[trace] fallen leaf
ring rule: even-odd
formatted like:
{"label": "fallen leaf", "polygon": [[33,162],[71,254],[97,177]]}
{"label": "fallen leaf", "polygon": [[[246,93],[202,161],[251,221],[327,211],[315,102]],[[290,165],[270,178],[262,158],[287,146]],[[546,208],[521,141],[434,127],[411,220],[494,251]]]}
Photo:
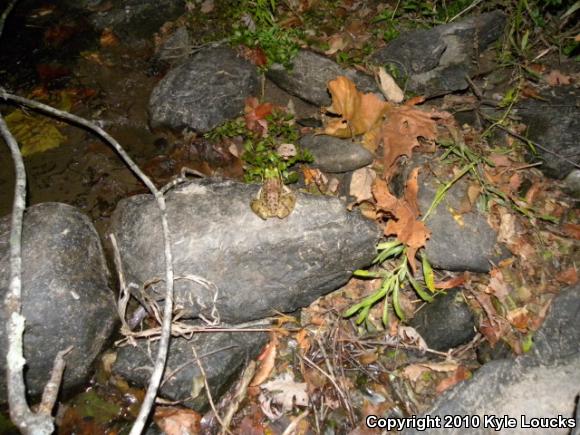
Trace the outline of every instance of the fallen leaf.
{"label": "fallen leaf", "polygon": [[569,85],[571,82],[571,76],[563,74],[558,70],[553,70],[548,73],[544,78],[547,83],[552,86]]}
{"label": "fallen leaf", "polygon": [[21,146],[22,157],[26,157],[38,153],[44,152],[62,145],[66,138],[57,127],[52,119],[35,114],[29,114],[19,109],[18,108],[5,117],[6,122],[10,131]]}
{"label": "fallen leaf", "polygon": [[469,379],[471,376],[471,372],[464,367],[463,366],[459,366],[452,375],[442,380],[436,387],[436,392],[439,394],[452,387],[458,383],[465,380]]}
{"label": "fallen leaf", "polygon": [[411,364],[407,366],[403,370],[403,375],[415,383],[423,373],[427,371],[445,372],[454,371],[458,370],[458,364],[451,362],[444,362],[442,363],[421,363]]}
{"label": "fallen leaf", "polygon": [[387,121],[383,123],[380,135],[383,145],[384,174],[384,178],[388,180],[393,175],[395,167],[395,163],[400,156],[406,156],[410,158],[414,148],[420,145],[418,138],[421,137],[431,141],[437,138],[437,127],[432,115],[428,113],[410,106],[405,105],[390,109]]}
{"label": "fallen leaf", "polygon": [[296,146],[293,144],[289,143],[285,143],[279,145],[276,151],[284,160],[287,160],[292,157],[296,156],[297,152]]}
{"label": "fallen leaf", "polygon": [[112,29],[107,27],[101,33],[99,42],[101,47],[109,47],[117,45],[119,41],[118,39],[112,30]]}
{"label": "fallen leaf", "polygon": [[332,102],[331,106],[327,108],[329,112],[340,116],[340,118],[330,120],[325,126],[324,133],[333,136],[346,138],[355,136],[366,133],[380,120],[383,115],[391,106],[382,100],[374,94],[370,93],[366,94],[359,92],[353,82],[345,76],[339,76],[337,79],[329,81],[328,86],[329,91],[332,97]]}
{"label": "fallen leaf", "polygon": [[274,403],[281,405],[282,409],[282,412],[287,412],[292,410],[294,406],[309,406],[309,397],[307,391],[307,384],[294,381],[292,374],[285,372],[273,380],[266,383],[261,386],[263,392],[268,393]]}
{"label": "fallen leaf", "polygon": [[240,55],[255,65],[259,67],[267,65],[268,61],[267,57],[264,51],[259,47],[252,48],[244,46],[241,46],[239,49]]}
{"label": "fallen leaf", "polygon": [[254,97],[250,97],[246,99],[244,111],[245,113],[244,118],[246,123],[246,127],[250,130],[258,132],[263,136],[267,136],[268,124],[265,117],[271,114],[274,108],[273,103],[259,103],[258,99]]}
{"label": "fallen leaf", "polygon": [[372,189],[373,182],[376,177],[376,172],[370,168],[365,167],[355,170],[352,175],[349,190],[350,195],[354,197],[357,203],[370,200],[373,198]]}
{"label": "fallen leaf", "polygon": [[168,407],[156,407],[153,419],[154,419],[156,425],[167,435],[200,434],[201,432],[201,415],[195,411],[186,408]]}
{"label": "fallen leaf", "polygon": [[412,270],[416,271],[415,258],[416,251],[424,246],[427,240],[430,236],[430,232],[422,221],[417,220],[419,213],[417,202],[418,185],[417,181],[419,168],[415,168],[410,175],[405,188],[405,198],[399,199],[392,195],[385,180],[377,178],[374,182],[372,188],[373,195],[375,199],[377,208],[392,215],[393,218],[388,221],[383,233],[388,236],[393,235],[399,240],[407,246],[407,257]]}
{"label": "fallen leaf", "polygon": [[463,284],[467,281],[467,273],[463,274],[445,281],[435,283],[435,288],[440,289],[451,289],[459,286]]}
{"label": "fallen leaf", "polygon": [[379,67],[377,75],[378,75],[379,87],[381,91],[387,100],[396,103],[401,103],[404,98],[404,93],[394,80],[391,75],[386,72],[384,67]]}
{"label": "fallen leaf", "polygon": [[561,282],[568,285],[572,285],[576,284],[577,281],[578,283],[578,275],[577,270],[575,266],[570,266],[570,267],[562,271],[556,275],[556,279]]}
{"label": "fallen leaf", "polygon": [[335,34],[330,37],[328,41],[329,47],[329,49],[325,51],[325,54],[330,55],[332,55],[339,51],[343,50],[346,48],[347,44],[343,38],[340,34]]}
{"label": "fallen leaf", "polygon": [[207,14],[213,11],[215,7],[214,0],[204,0],[202,4],[200,10],[203,14]]}
{"label": "fallen leaf", "polygon": [[528,311],[526,307],[520,307],[509,311],[506,316],[507,319],[511,325],[515,327],[518,331],[523,332],[527,332],[529,325],[529,315]]}
{"label": "fallen leaf", "polygon": [[511,290],[510,286],[504,281],[503,275],[500,269],[495,268],[490,271],[490,280],[487,288],[485,293],[491,294],[497,297],[500,301],[504,302],[509,295]]}
{"label": "fallen leaf", "polygon": [[416,329],[410,326],[399,325],[397,333],[400,339],[409,344],[417,346],[420,351],[424,351],[428,349],[428,347],[426,343],[419,333],[416,330]]}
{"label": "fallen leaf", "polygon": [[278,340],[275,334],[272,334],[272,338],[258,358],[261,362],[260,366],[255,375],[250,385],[252,386],[256,386],[260,385],[268,378],[274,367],[277,352]]}
{"label": "fallen leaf", "polygon": [[580,240],[580,224],[576,224],[568,223],[563,225],[563,232],[570,237],[571,237],[577,240]]}
{"label": "fallen leaf", "polygon": [[298,344],[298,346],[305,354],[310,348],[311,344],[308,332],[309,331],[305,328],[304,328],[300,330],[300,331],[296,336],[296,340]]}
{"label": "fallen leaf", "polygon": [[506,211],[502,208],[500,208],[500,225],[498,233],[498,241],[505,244],[509,247],[513,244],[516,238],[517,233],[516,228],[516,217],[512,214]]}

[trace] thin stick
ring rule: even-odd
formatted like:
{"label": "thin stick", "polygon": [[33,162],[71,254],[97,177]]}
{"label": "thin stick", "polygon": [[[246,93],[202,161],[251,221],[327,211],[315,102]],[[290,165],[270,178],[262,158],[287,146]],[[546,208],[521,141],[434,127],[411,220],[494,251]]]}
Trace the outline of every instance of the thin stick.
{"label": "thin stick", "polygon": [[345,394],[337,383],[335,379],[306,356],[298,356],[304,359],[309,365],[320,372],[324,376],[329,379],[335,388],[338,394],[342,400],[345,407],[349,410],[349,415],[352,410],[348,401]]}
{"label": "thin stick", "polygon": [[309,414],[309,410],[307,409],[297,416],[286,428],[282,434],[283,435],[289,435],[293,434],[298,426],[299,423]]}
{"label": "thin stick", "polygon": [[230,424],[242,401],[245,397],[247,393],[247,390],[254,376],[256,369],[256,362],[252,360],[244,370],[231,402],[223,418],[223,426],[220,435],[223,435],[228,429]]}
{"label": "thin stick", "polygon": [[204,383],[208,400],[211,408],[217,420],[222,427],[227,433],[231,433],[225,426],[223,422],[218,413],[213,400],[210,388],[205,371],[201,362],[198,356],[194,345],[192,343],[192,351],[196,360],[198,366],[200,370]]}
{"label": "thin stick", "polygon": [[66,362],[64,358],[74,347],[70,346],[66,349],[59,352],[55,358],[54,367],[49,381],[46,385],[43,392],[41,403],[38,409],[38,413],[49,415],[51,415],[52,410],[56,402]]}
{"label": "thin stick", "polygon": [[140,435],[144,428],[155,399],[165,367],[171,334],[171,325],[173,306],[173,296],[174,290],[173,271],[170,232],[167,220],[165,198],[150,179],[140,169],[133,161],[116,140],[96,124],[85,119],[57,109],[47,105],[15,95],[7,93],[4,89],[0,87],[0,98],[11,101],[29,107],[82,126],[95,133],[116,150],[125,163],[148,188],[152,193],[159,207],[164,241],[164,246],[166,282],[166,289],[161,336],[155,366],[138,416],[131,430],[129,435]]}
{"label": "thin stick", "polygon": [[484,0],[476,0],[470,5],[461,11],[453,17],[447,22],[451,23],[452,22],[459,17],[478,5],[478,4],[482,2]]}
{"label": "thin stick", "polygon": [[3,32],[5,22],[8,16],[12,10],[18,0],[12,0],[5,9],[1,16],[0,17],[0,38]]}
{"label": "thin stick", "polygon": [[25,208],[26,188],[26,175],[23,161],[17,142],[9,130],[4,118],[0,115],[0,133],[10,150],[14,164],[16,176],[11,223],[10,240],[10,279],[8,291],[4,301],[7,318],[6,328],[8,343],[8,349],[6,357],[7,364],[6,371],[8,399],[11,419],[23,434],[52,434],[54,427],[51,412],[57,396],[52,393],[53,389],[52,384],[60,379],[64,370],[64,362],[59,360],[57,356],[51,375],[51,381],[46,386],[43,398],[42,409],[36,413],[31,412],[26,399],[26,391],[23,370],[26,361],[23,356],[23,338],[25,319],[21,314],[22,306],[21,263],[23,216]]}

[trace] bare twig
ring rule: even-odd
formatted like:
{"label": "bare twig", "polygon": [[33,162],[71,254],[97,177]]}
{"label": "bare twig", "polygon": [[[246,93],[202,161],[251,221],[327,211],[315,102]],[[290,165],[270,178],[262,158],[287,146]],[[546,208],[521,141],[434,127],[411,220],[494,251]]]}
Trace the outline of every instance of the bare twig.
{"label": "bare twig", "polygon": [[228,429],[233,417],[239,408],[240,404],[247,394],[247,390],[254,376],[256,369],[256,362],[251,360],[247,367],[245,368],[229,406],[223,418],[223,426],[220,435],[223,435]]}
{"label": "bare twig", "polygon": [[210,388],[205,371],[201,362],[198,356],[194,345],[192,343],[192,350],[203,379],[207,397],[211,408],[217,420],[221,426],[227,433],[231,433],[225,426],[223,421],[220,417],[215,406],[212,396]]}
{"label": "bare twig", "polygon": [[12,10],[18,0],[14,0],[10,1],[0,17],[0,38],[3,32],[5,22],[8,16]]}
{"label": "bare twig", "polygon": [[[318,371],[329,380],[335,388],[345,407],[350,410],[349,415],[349,419],[352,411],[348,400],[345,394],[337,383],[336,379],[321,368],[306,356],[298,356],[303,359],[313,368]],[[355,422],[350,422],[353,423]]]}
{"label": "bare twig", "polygon": [[73,348],[73,346],[69,346],[68,348],[62,351],[58,352],[55,358],[54,367],[49,381],[46,385],[44,389],[41,402],[37,412],[48,415],[51,415],[53,407],[56,402],[66,363],[64,358]]}
{"label": "bare twig", "polygon": [[295,433],[299,423],[309,414],[309,410],[307,409],[300,414],[296,417],[293,420],[286,428],[282,434],[283,435],[290,435],[294,433]]}
{"label": "bare twig", "polygon": [[157,394],[165,366],[171,334],[171,325],[173,306],[173,294],[174,284],[170,233],[167,220],[165,199],[163,194],[133,161],[116,140],[96,124],[85,119],[32,100],[8,93],[0,87],[0,99],[8,100],[68,121],[75,124],[82,126],[98,135],[106,142],[115,149],[125,163],[148,188],[152,193],[160,210],[161,221],[164,241],[164,245],[166,284],[166,289],[163,318],[160,342],[153,372],[138,416],[131,430],[130,435],[139,435],[143,430]]}
{"label": "bare twig", "polygon": [[58,353],[52,372],[50,381],[45,388],[41,408],[37,413],[33,413],[29,407],[26,398],[26,392],[23,369],[26,361],[23,356],[23,338],[25,319],[22,315],[21,257],[23,216],[25,208],[26,188],[26,175],[23,161],[17,142],[10,132],[4,119],[0,114],[0,133],[10,150],[14,163],[16,178],[12,213],[10,239],[10,279],[8,291],[4,301],[7,318],[6,328],[8,343],[8,349],[6,357],[7,365],[6,371],[8,398],[11,419],[21,432],[28,434],[51,434],[54,428],[51,414],[64,368],[63,353]]}

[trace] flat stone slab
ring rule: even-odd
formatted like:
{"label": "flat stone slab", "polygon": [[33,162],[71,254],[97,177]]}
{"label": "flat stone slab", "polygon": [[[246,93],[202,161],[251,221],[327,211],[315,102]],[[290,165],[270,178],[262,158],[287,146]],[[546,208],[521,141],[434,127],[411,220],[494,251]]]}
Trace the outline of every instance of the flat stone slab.
{"label": "flat stone slab", "polygon": [[361,145],[349,139],[343,139],[325,135],[306,135],[299,140],[300,145],[310,151],[314,157],[314,165],[324,171],[332,173],[340,173],[352,171],[368,165],[373,162],[374,155]]}
{"label": "flat stone slab", "polygon": [[[221,321],[238,323],[273,315],[276,311],[289,312],[308,305],[318,297],[338,288],[348,280],[354,270],[369,265],[375,255],[375,246],[380,236],[378,225],[355,212],[348,212],[342,202],[336,198],[298,193],[295,210],[286,218],[262,220],[251,211],[250,202],[257,194],[259,186],[227,181],[203,180],[179,186],[167,194],[167,209],[174,259],[175,277],[175,300],[186,318],[218,316]],[[117,240],[127,280],[139,287],[151,279],[164,277],[164,259],[159,211],[150,195],[137,195],[120,202],[112,217],[111,230]],[[164,284],[148,286],[147,293],[156,300],[164,298]],[[207,285],[193,280],[192,276],[200,277],[212,284]]]}
{"label": "flat stone slab", "polygon": [[225,47],[213,47],[201,50],[169,71],[152,92],[149,103],[149,109],[152,127],[165,127],[178,131],[185,129],[206,132],[228,120],[239,116],[243,111],[246,97],[258,95],[259,89],[258,71],[255,65],[239,57],[232,49]]}
{"label": "flat stone slab", "polygon": [[401,71],[404,83],[398,83],[410,91],[432,97],[466,89],[469,85],[465,77],[475,72],[478,55],[502,35],[507,15],[498,10],[451,23],[427,29],[416,30],[405,33],[374,53],[370,62],[382,65],[392,65]]}
{"label": "flat stone slab", "polygon": [[293,60],[293,66],[291,70],[287,70],[281,65],[273,65],[267,73],[268,78],[281,88],[289,93],[318,106],[329,106],[331,102],[330,95],[327,90],[327,82],[341,76],[345,76],[349,78],[356,84],[359,91],[376,93],[382,95],[372,77],[354,69],[342,67],[332,60],[326,57],[308,50],[301,50]]}
{"label": "flat stone slab", "polygon": [[[264,332],[210,332],[196,334],[189,340],[182,337],[171,338],[167,364],[159,393],[160,397],[173,401],[180,401],[182,405],[201,411],[207,409],[208,401],[202,375],[192,350],[194,346],[207,378],[213,400],[217,401],[231,383],[236,380],[236,376],[246,363],[257,357],[262,347],[268,341],[268,334]],[[112,369],[114,374],[121,377],[137,387],[146,388],[153,370],[153,364],[158,348],[158,341],[149,343],[145,340],[139,340],[137,346],[124,346],[117,350],[117,358]],[[266,328],[270,325],[253,325],[257,328]]]}

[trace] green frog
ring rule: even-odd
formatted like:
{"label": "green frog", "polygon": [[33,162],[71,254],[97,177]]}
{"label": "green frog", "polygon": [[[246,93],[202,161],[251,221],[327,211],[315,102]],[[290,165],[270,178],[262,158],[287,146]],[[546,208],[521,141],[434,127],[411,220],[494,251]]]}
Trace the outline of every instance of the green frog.
{"label": "green frog", "polygon": [[275,217],[282,219],[286,218],[294,209],[296,201],[296,195],[283,183],[282,178],[278,171],[274,170],[266,170],[263,183],[255,198],[251,201],[250,205],[253,212],[258,216],[264,220]]}

